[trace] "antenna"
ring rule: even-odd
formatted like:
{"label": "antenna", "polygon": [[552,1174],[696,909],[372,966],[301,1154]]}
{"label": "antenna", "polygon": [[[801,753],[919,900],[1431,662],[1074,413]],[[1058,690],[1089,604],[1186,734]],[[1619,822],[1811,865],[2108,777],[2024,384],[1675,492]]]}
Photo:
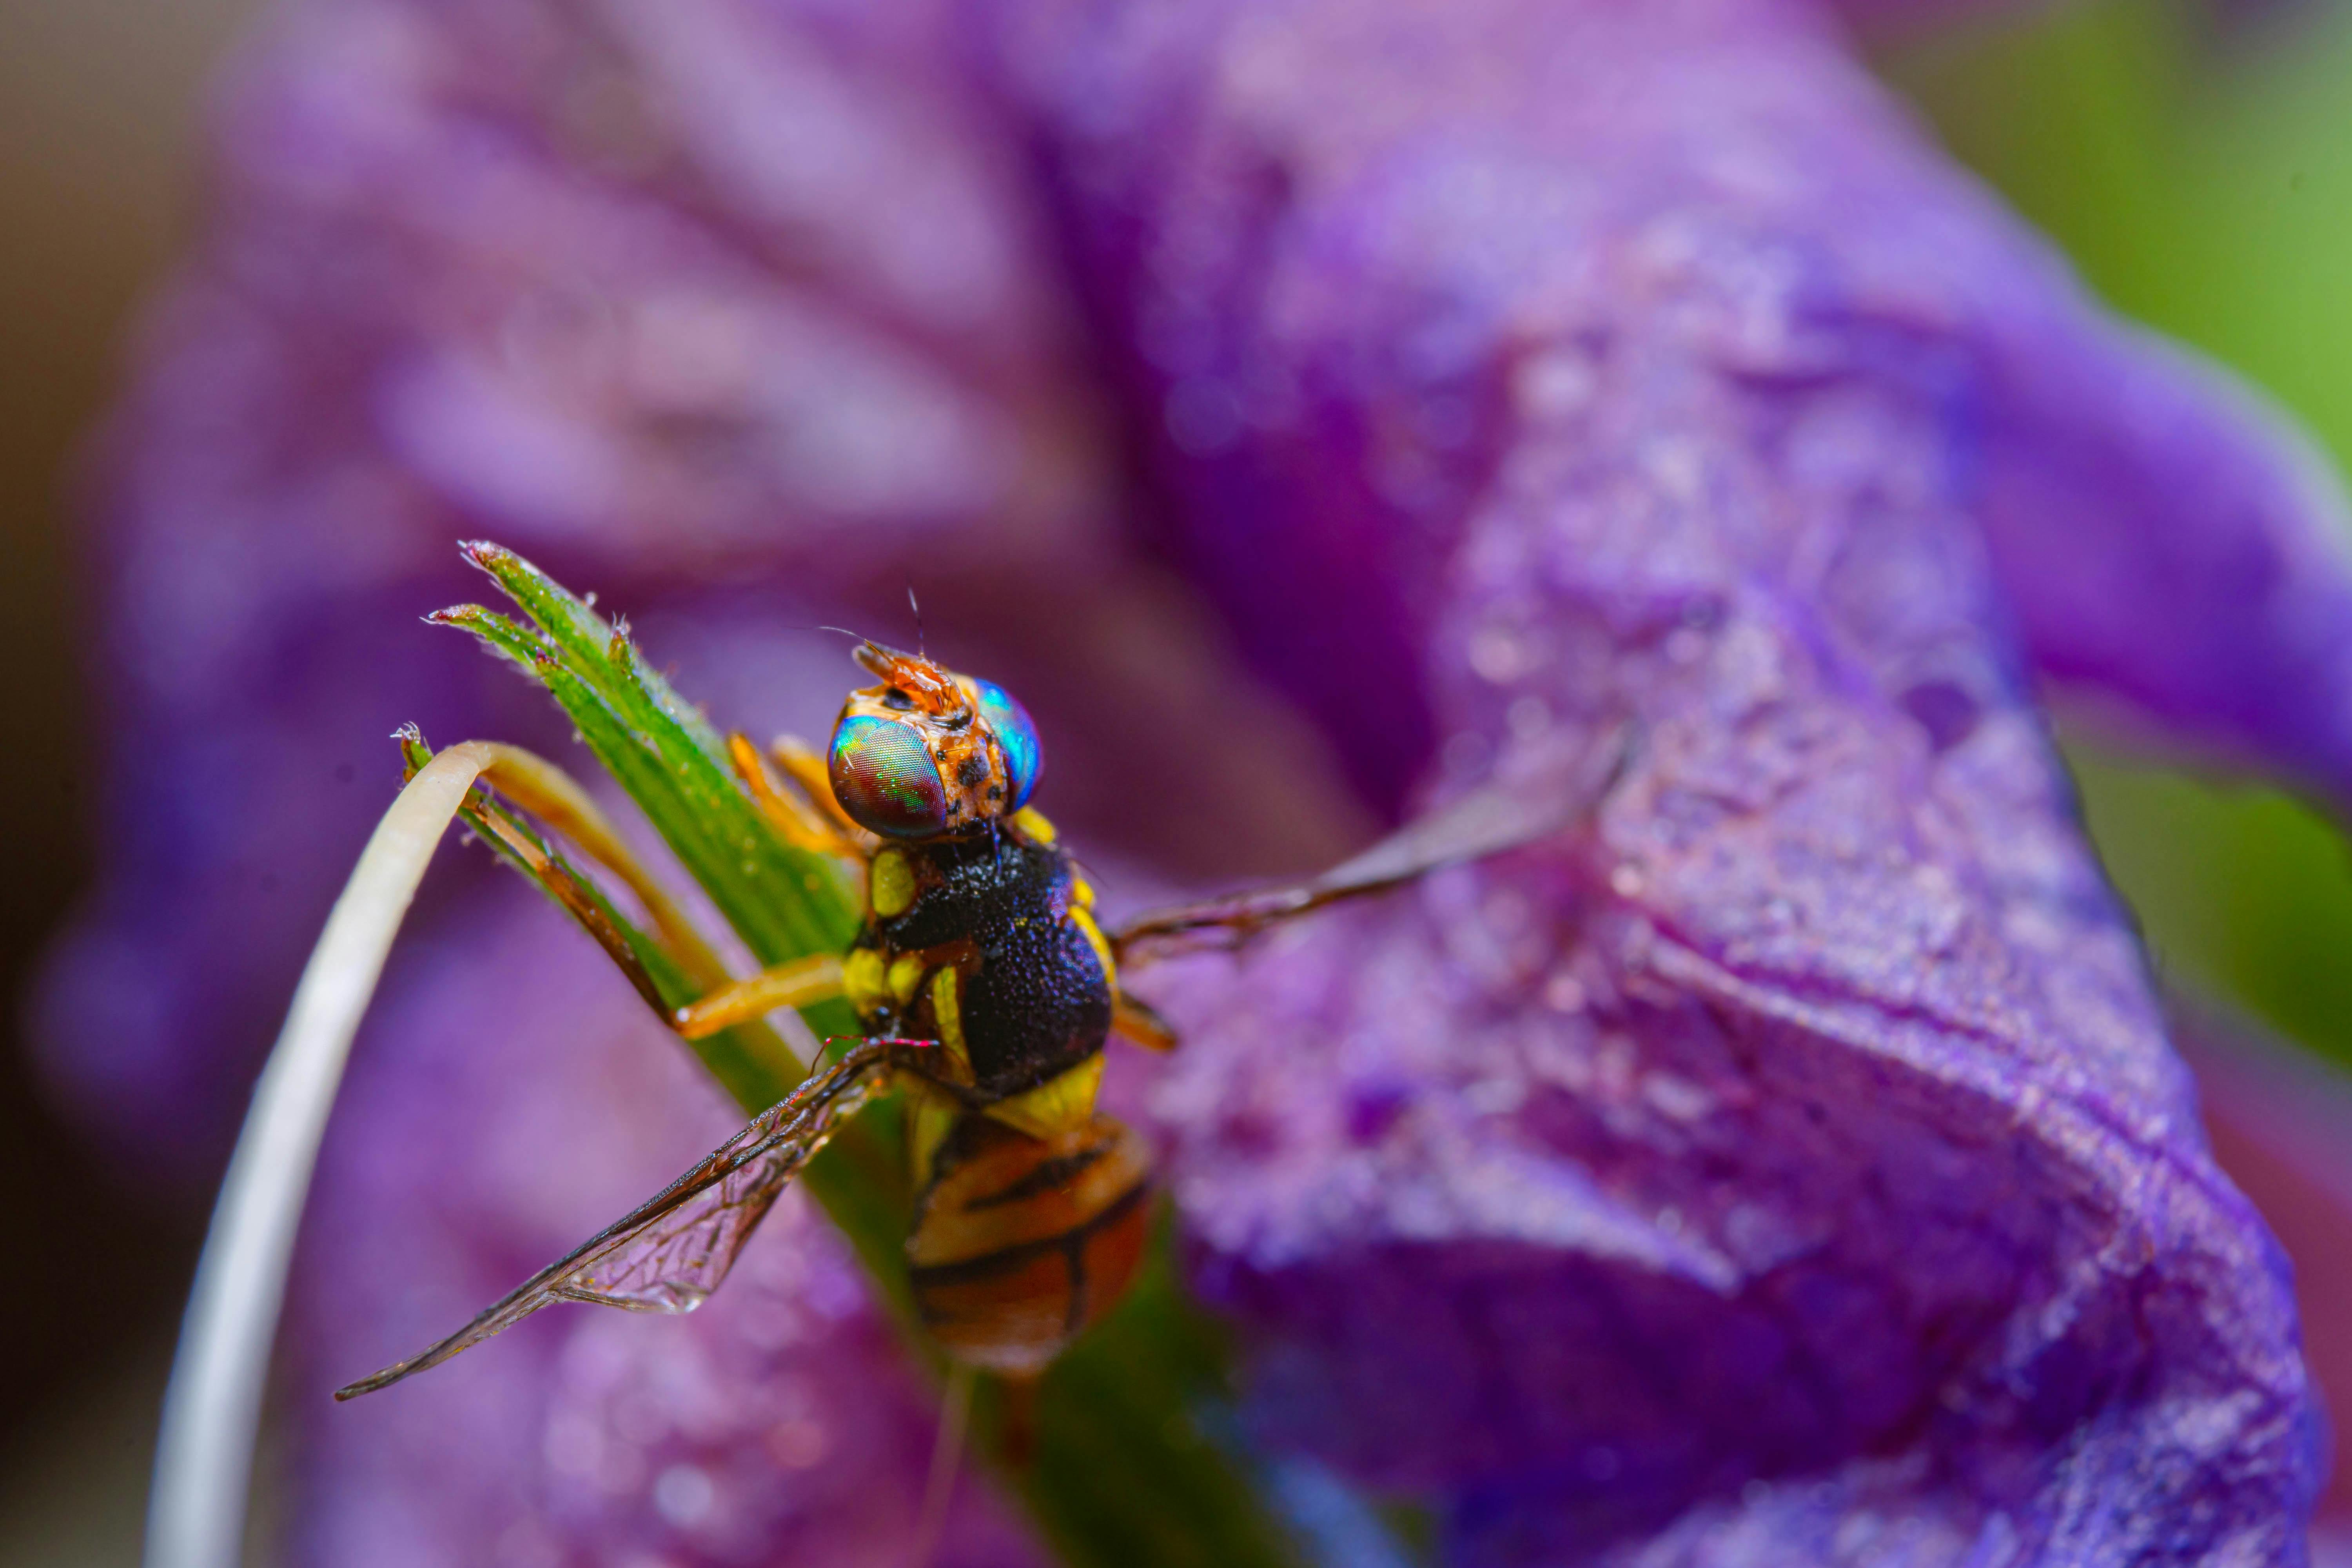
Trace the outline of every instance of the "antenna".
{"label": "antenna", "polygon": [[910,582],[906,589],[918,637],[918,658],[927,658],[921,613],[913,586]]}

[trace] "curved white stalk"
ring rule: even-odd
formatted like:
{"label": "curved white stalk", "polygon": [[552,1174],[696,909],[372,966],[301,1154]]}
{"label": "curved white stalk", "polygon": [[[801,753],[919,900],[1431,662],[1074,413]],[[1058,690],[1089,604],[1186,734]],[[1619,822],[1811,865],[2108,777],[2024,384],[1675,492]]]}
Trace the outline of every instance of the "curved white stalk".
{"label": "curved white stalk", "polygon": [[472,742],[443,751],[415,775],[382,818],[335,904],[298,985],[284,1025],[263,1071],[220,1192],[193,1288],[164,1405],[144,1550],[144,1568],[234,1568],[239,1560],[258,1415],[296,1233],[325,1127],[354,1033],[374,990],[388,952],[435,847],[478,775],[497,761],[498,747]]}

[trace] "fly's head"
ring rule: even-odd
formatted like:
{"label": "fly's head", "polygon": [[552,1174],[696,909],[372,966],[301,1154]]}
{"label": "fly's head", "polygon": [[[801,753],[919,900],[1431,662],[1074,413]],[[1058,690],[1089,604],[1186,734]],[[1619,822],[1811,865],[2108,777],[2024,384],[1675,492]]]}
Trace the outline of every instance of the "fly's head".
{"label": "fly's head", "polygon": [[906,840],[960,836],[1021,809],[1035,787],[1043,758],[1034,725],[1022,705],[992,682],[954,674],[925,658],[867,641],[853,655],[881,684],[852,691],[835,727],[827,755],[828,775],[837,801],[855,821],[885,838]]}

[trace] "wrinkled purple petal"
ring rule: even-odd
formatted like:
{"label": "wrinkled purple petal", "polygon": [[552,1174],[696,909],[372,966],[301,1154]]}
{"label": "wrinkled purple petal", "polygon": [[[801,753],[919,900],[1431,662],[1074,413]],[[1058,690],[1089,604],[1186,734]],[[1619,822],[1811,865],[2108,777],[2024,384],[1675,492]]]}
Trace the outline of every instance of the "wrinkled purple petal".
{"label": "wrinkled purple petal", "polygon": [[[1380,910],[1343,914],[1166,993],[1192,1041],[1158,1100],[1204,1289],[1255,1328],[1268,1427],[1383,1484],[1454,1489],[1453,1540],[1465,1563],[2292,1560],[2315,1479],[2315,1426],[2282,1259],[2207,1154],[2129,928],[2090,858],[2028,691],[1982,523],[1994,464],[2063,458],[2077,438],[2004,378],[2001,335],[2063,323],[2053,352],[2124,353],[2046,259],[1932,163],[1835,44],[1794,6],[1497,5],[1409,16],[1307,3],[1276,7],[1024,6],[1009,68],[1048,130],[1098,289],[1154,406],[1181,545],[1266,670],[1326,725],[1379,800],[1431,776],[1564,787],[1559,759],[1632,727],[1628,775],[1574,845],[1445,875]],[[2203,405],[2174,435],[2226,438],[2225,412]]]}

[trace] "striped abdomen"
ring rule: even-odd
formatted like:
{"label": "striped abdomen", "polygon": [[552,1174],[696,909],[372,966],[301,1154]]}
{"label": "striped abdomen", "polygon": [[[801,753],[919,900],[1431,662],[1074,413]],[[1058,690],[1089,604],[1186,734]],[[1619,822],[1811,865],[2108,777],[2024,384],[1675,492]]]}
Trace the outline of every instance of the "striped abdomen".
{"label": "striped abdomen", "polygon": [[1097,1115],[1048,1139],[1029,1138],[981,1116],[966,1116],[945,1142],[908,1246],[913,1294],[927,1328],[956,1359],[1010,1374],[1040,1371],[1087,1326],[1117,1302],[1131,1282],[1145,1243],[1150,1172],[1148,1156],[1137,1134],[1110,1117]]}

